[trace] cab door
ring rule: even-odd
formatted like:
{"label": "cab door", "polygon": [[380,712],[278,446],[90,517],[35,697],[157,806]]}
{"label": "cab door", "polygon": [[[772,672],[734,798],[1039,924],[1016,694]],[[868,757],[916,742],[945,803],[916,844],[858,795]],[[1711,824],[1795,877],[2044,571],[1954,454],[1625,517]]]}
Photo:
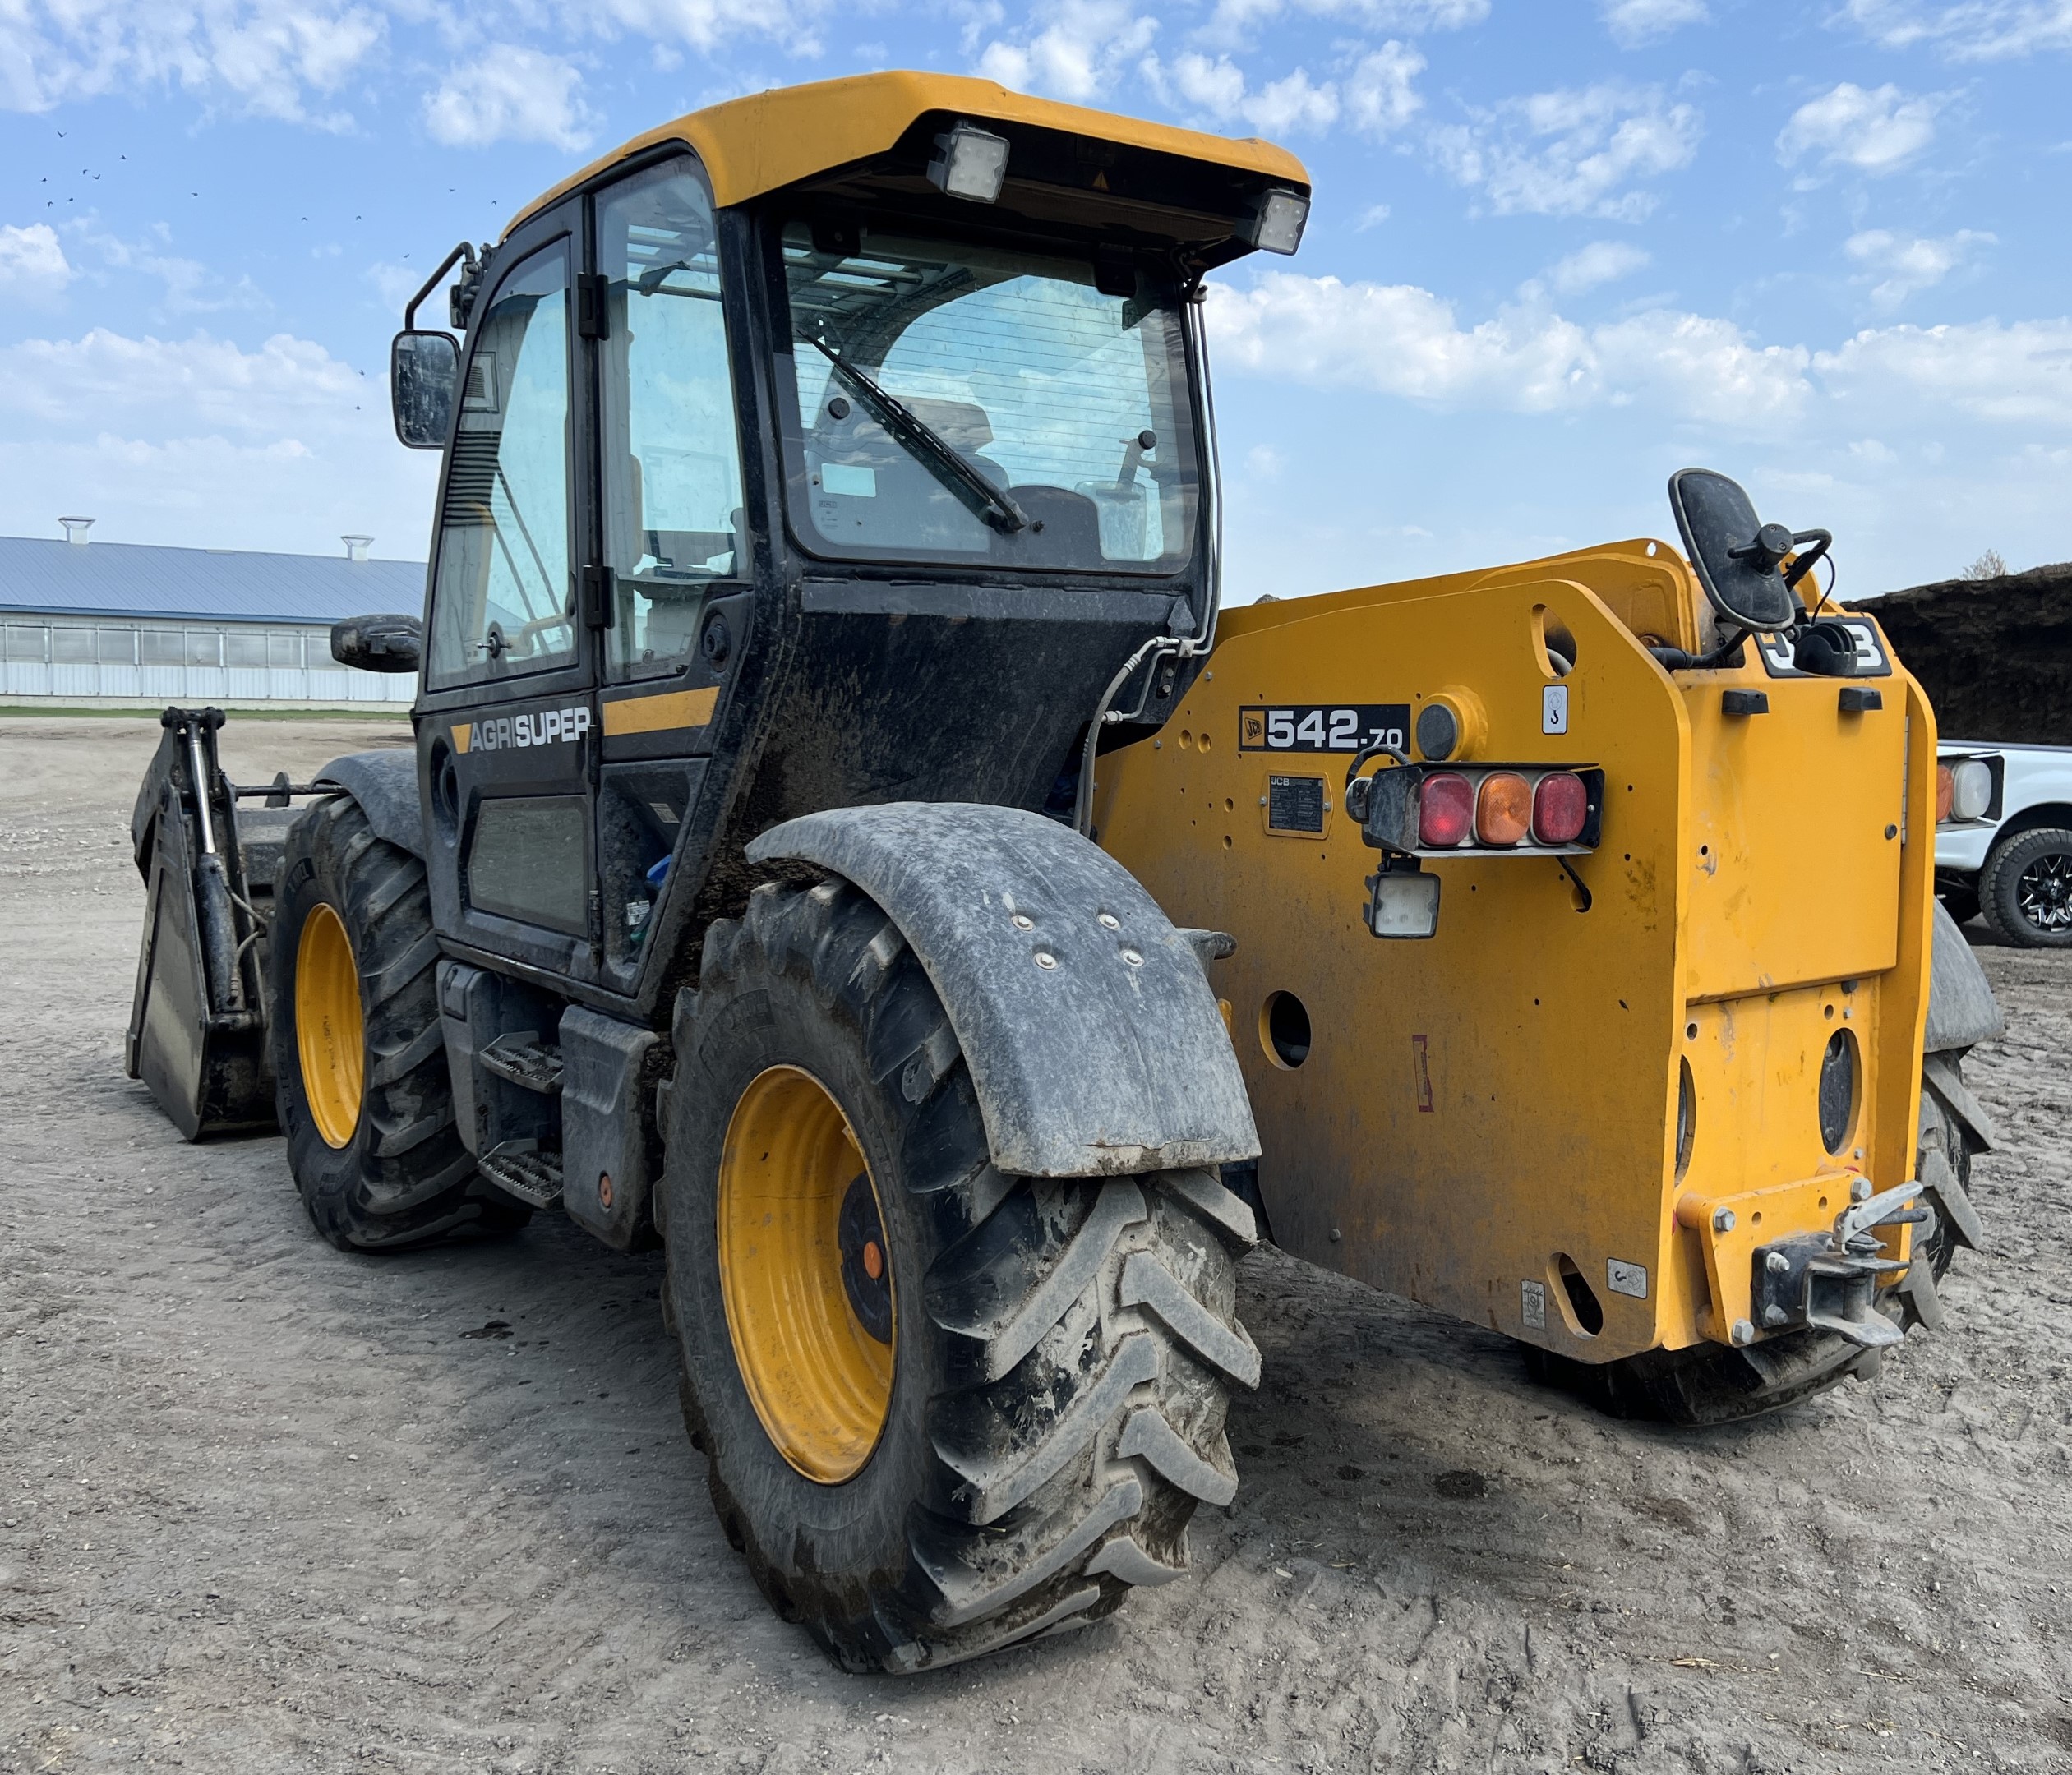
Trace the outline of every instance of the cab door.
{"label": "cab door", "polygon": [[696,887],[701,801],[720,701],[749,637],[753,527],[745,510],[735,357],[730,350],[715,211],[700,168],[690,155],[676,153],[598,188],[592,200],[597,312],[595,355],[601,554],[608,625],[599,634],[600,788],[596,832],[607,984],[635,992],[668,902]]}
{"label": "cab door", "polygon": [[582,610],[586,522],[587,417],[574,307],[580,265],[579,203],[570,201],[532,220],[501,249],[473,315],[438,523],[418,737],[435,920],[450,943],[564,975],[595,976],[599,932],[593,843],[596,737],[596,650]]}

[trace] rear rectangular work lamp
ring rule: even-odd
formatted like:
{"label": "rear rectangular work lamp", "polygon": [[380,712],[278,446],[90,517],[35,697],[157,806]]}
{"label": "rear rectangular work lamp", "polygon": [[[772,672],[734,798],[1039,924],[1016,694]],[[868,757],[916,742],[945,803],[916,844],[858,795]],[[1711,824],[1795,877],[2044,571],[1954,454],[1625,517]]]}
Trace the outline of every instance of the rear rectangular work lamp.
{"label": "rear rectangular work lamp", "polygon": [[1299,248],[1310,208],[1308,198],[1287,190],[1273,190],[1266,193],[1253,218],[1239,229],[1240,236],[1258,249],[1281,255],[1293,255]]}
{"label": "rear rectangular work lamp", "polygon": [[1010,146],[1006,139],[962,121],[935,139],[939,152],[926,169],[930,182],[950,196],[990,204],[997,201],[1003,187]]}

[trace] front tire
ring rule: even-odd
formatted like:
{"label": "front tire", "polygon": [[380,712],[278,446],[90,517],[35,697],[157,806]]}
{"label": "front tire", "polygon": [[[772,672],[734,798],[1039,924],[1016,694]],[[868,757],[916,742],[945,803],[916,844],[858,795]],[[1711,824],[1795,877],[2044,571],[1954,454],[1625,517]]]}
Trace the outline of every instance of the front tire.
{"label": "front tire", "polygon": [[2024,832],[1997,845],[1989,855],[1980,875],[1980,901],[1987,924],[2006,942],[2025,947],[2072,948],[2072,830],[2040,827]]}
{"label": "front tire", "polygon": [[683,1358],[682,1403],[722,1522],[770,1602],[849,1668],[919,1671],[1105,1616],[1136,1586],[1180,1576],[1187,1564],[1186,1524],[1200,1502],[1227,1503],[1237,1483],[1223,1429],[1228,1385],[1255,1384],[1259,1358],[1236,1319],[1234,1260],[1254,1236],[1251,1213],[1207,1171],[1059,1180],[1006,1178],[992,1168],[981,1112],[961,1051],[925,972],[882,910],[850,883],[833,879],[810,890],[759,889],[744,920],[717,923],[706,937],[699,992],[680,1009],[665,1183],[670,1303]]}
{"label": "front tire", "polygon": [[351,1251],[413,1247],[466,1226],[498,1230],[523,1225],[530,1214],[480,1179],[457,1130],[434,980],[437,955],[422,862],[375,835],[358,803],[342,795],[317,804],[293,823],[286,839],[270,949],[270,1027],[279,1119],[287,1136],[290,1168],[311,1222],[332,1245]]}

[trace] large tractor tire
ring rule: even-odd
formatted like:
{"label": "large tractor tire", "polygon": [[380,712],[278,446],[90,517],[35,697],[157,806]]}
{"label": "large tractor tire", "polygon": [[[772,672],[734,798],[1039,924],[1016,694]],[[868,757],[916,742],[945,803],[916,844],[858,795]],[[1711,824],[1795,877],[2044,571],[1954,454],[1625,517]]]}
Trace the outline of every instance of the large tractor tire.
{"label": "large tractor tire", "polygon": [[1988,855],[1979,876],[1979,898],[1987,924],[2006,942],[2024,947],[2072,948],[2072,832],[2052,827],[2024,831],[1996,844]]}
{"label": "large tractor tire", "polygon": [[436,994],[436,947],[423,866],[417,857],[376,837],[358,803],[341,795],[316,805],[295,823],[286,837],[270,953],[270,1036],[279,1122],[287,1136],[291,1171],[313,1224],[340,1249],[382,1250],[415,1246],[467,1226],[495,1231],[524,1225],[530,1213],[481,1179],[458,1132]]}
{"label": "large tractor tire", "polygon": [[967,1064],[927,975],[882,909],[838,878],[809,889],[759,889],[744,920],[717,923],[707,934],[699,989],[679,1004],[664,1186],[670,1316],[681,1348],[683,1411],[724,1528],[777,1611],[807,1628],[845,1668],[909,1671],[943,1665],[1105,1616],[1137,1585],[1164,1583],[1185,1570],[1187,1524],[1199,1503],[1226,1504],[1237,1484],[1224,1429],[1228,1386],[1257,1384],[1259,1357],[1236,1318],[1234,1261],[1254,1238],[1252,1214],[1207,1170],[1054,1181],[1005,1177],[994,1169]]}
{"label": "large tractor tire", "polygon": [[[1792,1406],[1824,1392],[1853,1375],[1871,1379],[1881,1367],[1881,1351],[1865,1349],[1833,1332],[1809,1330],[1767,1339],[1743,1351],[1707,1341],[1681,1350],[1655,1350],[1601,1364],[1588,1364],[1528,1346],[1526,1366],[1535,1380],[1571,1393],[1614,1417],[1658,1419],[1689,1427],[1741,1421]],[[1941,1153],[1968,1199],[1972,1157],[1958,1123],[1941,1113],[1925,1084],[1915,1177],[1925,1178],[1931,1150]],[[1939,1283],[1951,1266],[1956,1242],[1945,1216],[1940,1214],[1917,1243],[1916,1261],[1926,1260],[1934,1280]],[[1880,1309],[1904,1326],[1922,1322],[1914,1302],[1893,1290],[1881,1297]],[[1961,1070],[1961,1055],[1952,1053],[1950,1061]]]}

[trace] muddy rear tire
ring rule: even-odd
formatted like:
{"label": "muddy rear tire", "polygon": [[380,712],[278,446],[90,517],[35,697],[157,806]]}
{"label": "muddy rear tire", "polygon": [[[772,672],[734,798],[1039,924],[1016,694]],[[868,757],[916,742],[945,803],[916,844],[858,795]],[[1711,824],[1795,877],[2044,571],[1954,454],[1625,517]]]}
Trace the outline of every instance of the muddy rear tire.
{"label": "muddy rear tire", "polygon": [[287,1136],[290,1168],[313,1225],[339,1249],[386,1250],[415,1246],[465,1227],[497,1231],[524,1225],[530,1213],[482,1180],[458,1132],[433,979],[438,955],[422,863],[375,835],[358,803],[342,795],[316,805],[294,823],[286,840],[269,955],[271,1044],[279,1118]]}
{"label": "muddy rear tire", "polygon": [[[706,937],[699,990],[679,1007],[664,1190],[671,1316],[681,1346],[684,1414],[725,1529],[777,1611],[803,1625],[847,1668],[908,1671],[943,1665],[1105,1616],[1138,1584],[1165,1582],[1185,1570],[1187,1523],[1201,1502],[1227,1503],[1237,1483],[1224,1431],[1228,1386],[1257,1382],[1258,1356],[1235,1318],[1234,1260],[1254,1237],[1251,1213],[1207,1171],[1061,1181],[1007,1178],[994,1169],[970,1074],[928,976],[883,911],[851,884],[833,879],[810,890],[767,888]],[[745,1215],[739,1203],[808,1110],[824,1124],[822,1183],[769,1190]],[[797,1298],[833,1302],[806,1316],[842,1345],[840,1385],[821,1385],[812,1344],[768,1303]],[[819,1201],[800,1224],[821,1228],[819,1255],[800,1258],[785,1202]],[[768,1285],[773,1266],[839,1265],[840,1284],[796,1266],[796,1287]],[[773,1090],[805,1108],[783,1118],[761,1113]],[[857,1325],[883,1344],[881,1367]]]}

